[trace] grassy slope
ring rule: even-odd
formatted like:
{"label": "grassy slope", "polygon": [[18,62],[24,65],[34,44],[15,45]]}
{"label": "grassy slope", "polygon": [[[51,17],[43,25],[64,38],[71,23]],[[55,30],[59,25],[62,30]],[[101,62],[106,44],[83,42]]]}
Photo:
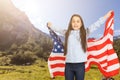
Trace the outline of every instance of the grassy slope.
{"label": "grassy slope", "polygon": [[[47,65],[47,62],[41,61],[37,61],[36,64],[29,66],[0,66],[0,80],[50,80],[50,77]],[[85,80],[100,80],[102,75],[100,73],[98,69],[96,68],[98,67],[93,67],[89,70],[91,71],[86,72]],[[64,80],[64,77],[58,77],[54,80]],[[116,80],[120,80],[120,75],[118,75],[114,77],[115,79]]]}

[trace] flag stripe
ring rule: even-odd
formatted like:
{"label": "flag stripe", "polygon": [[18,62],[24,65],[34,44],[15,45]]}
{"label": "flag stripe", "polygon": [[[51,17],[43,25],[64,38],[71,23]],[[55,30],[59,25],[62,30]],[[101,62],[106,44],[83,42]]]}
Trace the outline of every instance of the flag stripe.
{"label": "flag stripe", "polygon": [[[110,40],[107,39],[106,41],[101,44],[97,44],[94,46],[92,46],[86,49],[89,51],[91,50],[91,49],[95,51],[96,49],[97,48],[97,50],[101,50],[105,45],[106,47],[106,43],[111,44]],[[96,47],[96,46],[97,46],[97,47]]]}
{"label": "flag stripe", "polygon": [[[88,41],[87,45],[88,43],[88,48],[92,46],[94,46],[100,45],[106,41],[107,41],[108,37],[112,37],[112,35],[108,33],[103,39],[99,40],[99,39],[93,42],[88,40]],[[94,44],[95,45],[93,45],[93,44]]]}
{"label": "flag stripe", "polygon": [[62,72],[58,72],[60,71],[56,72],[53,73],[54,77],[59,76],[64,76],[64,71]]}
{"label": "flag stripe", "polygon": [[50,56],[49,61],[58,60],[63,60],[64,62],[65,58],[66,57],[56,56],[55,57],[51,57]]}
{"label": "flag stripe", "polygon": [[62,63],[58,63],[50,66],[52,67],[50,68],[62,67],[64,67],[66,65]]}
{"label": "flag stripe", "polygon": [[[117,54],[115,54],[113,49],[111,49],[109,50],[107,50],[103,52],[100,53],[102,54],[96,54],[99,52],[94,52],[94,56],[93,54],[88,54],[87,60],[88,59],[93,57],[94,58],[98,58],[98,59],[106,55],[107,53],[107,51],[109,51],[109,56],[112,55],[113,55],[113,52],[115,56]],[[113,58],[115,58],[114,56]],[[91,53],[92,53],[92,52],[91,51]],[[117,57],[116,56],[116,58],[117,58]]]}

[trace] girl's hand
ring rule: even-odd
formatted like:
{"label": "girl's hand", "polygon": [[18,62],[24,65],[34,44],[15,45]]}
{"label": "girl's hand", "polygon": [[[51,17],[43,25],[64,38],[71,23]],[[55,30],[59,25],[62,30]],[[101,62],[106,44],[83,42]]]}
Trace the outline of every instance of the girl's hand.
{"label": "girl's hand", "polygon": [[52,23],[51,22],[47,22],[47,27],[51,28],[50,27],[52,26]]}
{"label": "girl's hand", "polygon": [[111,14],[113,11],[114,10],[110,10],[104,17],[106,19],[111,16]]}

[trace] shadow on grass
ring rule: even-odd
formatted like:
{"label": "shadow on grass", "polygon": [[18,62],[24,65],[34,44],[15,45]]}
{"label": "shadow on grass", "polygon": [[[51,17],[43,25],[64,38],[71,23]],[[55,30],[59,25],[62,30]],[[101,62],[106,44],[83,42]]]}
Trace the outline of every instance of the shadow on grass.
{"label": "shadow on grass", "polygon": [[91,66],[91,69],[97,69],[99,68],[95,66]]}

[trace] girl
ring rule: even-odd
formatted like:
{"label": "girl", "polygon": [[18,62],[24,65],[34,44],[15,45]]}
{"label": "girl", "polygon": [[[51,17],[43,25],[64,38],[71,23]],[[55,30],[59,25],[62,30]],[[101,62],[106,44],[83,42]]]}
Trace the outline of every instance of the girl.
{"label": "girl", "polygon": [[56,27],[53,27],[51,23],[49,22],[48,21],[47,26],[55,31],[60,33],[64,35],[65,37],[65,45],[64,54],[66,57],[65,64],[66,62],[65,69],[65,80],[74,80],[75,77],[75,80],[84,80],[85,72],[85,62],[87,61],[86,46],[87,48],[86,35],[89,33],[94,32],[92,31],[96,30],[97,27],[101,27],[99,26],[104,23],[107,18],[111,15],[111,11],[109,11],[105,16],[100,18],[99,20],[89,27],[88,28],[87,30],[85,29],[83,21],[80,15],[76,14],[72,15],[72,16],[69,23],[68,28],[67,30],[62,30]]}

